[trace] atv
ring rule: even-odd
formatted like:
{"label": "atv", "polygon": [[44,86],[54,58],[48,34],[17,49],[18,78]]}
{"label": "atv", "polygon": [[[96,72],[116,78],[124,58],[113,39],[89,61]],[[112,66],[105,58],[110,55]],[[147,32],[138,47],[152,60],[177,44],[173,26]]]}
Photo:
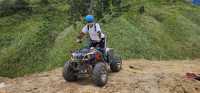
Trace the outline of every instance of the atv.
{"label": "atv", "polygon": [[66,81],[75,81],[79,79],[77,78],[88,76],[92,77],[92,79],[95,85],[99,86],[103,86],[107,83],[108,77],[108,73],[111,69],[112,72],[118,72],[121,70],[122,66],[122,62],[121,57],[113,53],[113,49],[111,48],[105,48],[104,50],[105,52],[103,53],[100,48],[96,47],[91,47],[89,48],[85,48],[75,51],[71,53],[71,59],[65,63],[63,71],[63,76]]}

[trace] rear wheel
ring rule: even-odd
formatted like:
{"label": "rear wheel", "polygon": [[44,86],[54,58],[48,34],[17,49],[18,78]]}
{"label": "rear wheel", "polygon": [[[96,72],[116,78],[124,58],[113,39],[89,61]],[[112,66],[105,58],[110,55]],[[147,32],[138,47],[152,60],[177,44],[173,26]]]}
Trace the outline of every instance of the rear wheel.
{"label": "rear wheel", "polygon": [[77,75],[75,75],[75,71],[73,70],[72,63],[70,62],[66,62],[64,66],[63,72],[63,76],[66,81],[73,81],[77,80]]}
{"label": "rear wheel", "polygon": [[119,72],[121,70],[122,66],[122,60],[120,56],[114,55],[114,53],[113,52],[109,52],[108,54],[109,64],[110,62],[110,67],[113,73],[114,72]]}
{"label": "rear wheel", "polygon": [[115,58],[114,56],[110,65],[110,67],[113,73],[114,72],[119,72],[121,70],[122,66],[122,62],[121,57],[119,57],[115,56]]}
{"label": "rear wheel", "polygon": [[98,86],[103,86],[107,83],[108,77],[108,73],[107,68],[105,63],[101,62],[99,63],[97,63],[94,68],[92,74],[92,78],[94,83]]}

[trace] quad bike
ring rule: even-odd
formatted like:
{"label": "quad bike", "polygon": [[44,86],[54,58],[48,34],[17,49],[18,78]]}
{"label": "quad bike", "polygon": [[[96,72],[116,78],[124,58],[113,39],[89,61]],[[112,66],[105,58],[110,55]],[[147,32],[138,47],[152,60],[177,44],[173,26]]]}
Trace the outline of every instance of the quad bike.
{"label": "quad bike", "polygon": [[92,47],[90,48],[84,48],[80,50],[73,52],[72,51],[71,59],[65,63],[63,71],[63,76],[66,81],[76,81],[79,77],[86,76],[91,76],[93,81],[95,85],[99,86],[103,86],[107,83],[108,77],[108,73],[110,69],[113,72],[118,72],[121,70],[122,66],[122,61],[120,57],[113,53],[113,49],[109,48],[105,48],[104,51],[106,52],[102,53],[100,50],[100,48],[96,47],[97,48]]}

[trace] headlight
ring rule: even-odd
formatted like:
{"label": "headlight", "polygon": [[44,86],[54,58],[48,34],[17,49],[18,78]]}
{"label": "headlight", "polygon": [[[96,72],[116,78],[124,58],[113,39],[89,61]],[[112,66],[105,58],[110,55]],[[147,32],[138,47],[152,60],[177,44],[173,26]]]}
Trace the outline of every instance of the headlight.
{"label": "headlight", "polygon": [[72,53],[72,60],[82,60],[83,58],[84,57],[82,53]]}
{"label": "headlight", "polygon": [[90,60],[92,58],[92,54],[86,54],[84,58],[84,60]]}

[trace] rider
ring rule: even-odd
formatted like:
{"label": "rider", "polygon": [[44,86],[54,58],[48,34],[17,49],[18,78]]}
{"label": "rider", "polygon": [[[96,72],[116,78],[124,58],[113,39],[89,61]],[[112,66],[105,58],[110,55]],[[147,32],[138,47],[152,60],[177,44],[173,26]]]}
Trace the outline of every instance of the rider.
{"label": "rider", "polygon": [[80,34],[77,38],[77,42],[81,43],[79,42],[81,42],[83,37],[87,34],[89,34],[90,38],[90,42],[89,47],[98,47],[102,49],[104,52],[105,46],[105,36],[102,32],[99,24],[94,22],[96,21],[95,20],[93,15],[87,15],[85,18],[85,19],[87,22],[87,24],[85,25],[80,33]]}

